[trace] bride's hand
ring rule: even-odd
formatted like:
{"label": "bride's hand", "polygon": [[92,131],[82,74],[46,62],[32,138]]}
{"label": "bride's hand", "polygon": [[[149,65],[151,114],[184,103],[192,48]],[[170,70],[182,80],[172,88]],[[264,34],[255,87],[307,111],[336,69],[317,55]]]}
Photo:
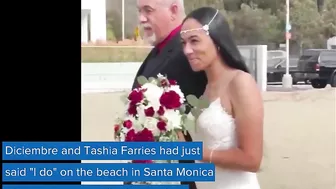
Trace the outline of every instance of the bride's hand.
{"label": "bride's hand", "polygon": [[184,136],[183,131],[177,131],[178,140],[181,142],[184,142],[185,141],[185,137]]}

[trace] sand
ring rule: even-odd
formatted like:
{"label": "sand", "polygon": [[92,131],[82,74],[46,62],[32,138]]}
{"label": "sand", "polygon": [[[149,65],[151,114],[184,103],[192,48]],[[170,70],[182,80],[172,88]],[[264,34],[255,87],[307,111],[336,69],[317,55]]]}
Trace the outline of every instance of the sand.
{"label": "sand", "polygon": [[[336,93],[335,89],[328,88],[328,89],[301,91],[291,92],[266,92],[263,94],[265,110],[264,139],[265,145],[262,169],[258,175],[262,189],[335,189],[335,174],[335,119]],[[121,92],[115,93],[98,93],[82,94],[82,141],[109,141],[113,140],[113,126],[114,116],[119,113],[123,106],[119,99]]]}

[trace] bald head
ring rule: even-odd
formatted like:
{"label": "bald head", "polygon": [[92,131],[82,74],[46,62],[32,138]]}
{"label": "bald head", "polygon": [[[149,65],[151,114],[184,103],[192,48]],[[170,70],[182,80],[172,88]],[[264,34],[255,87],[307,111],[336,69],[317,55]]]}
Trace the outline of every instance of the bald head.
{"label": "bald head", "polygon": [[175,4],[178,8],[178,13],[179,11],[180,16],[184,18],[185,16],[184,0],[157,0],[159,1],[165,6],[169,7]]}
{"label": "bald head", "polygon": [[139,12],[139,21],[141,26],[144,31],[144,37],[150,44],[155,45],[162,41],[162,40],[168,36],[171,31],[181,24],[185,16],[183,0],[137,0],[137,4]]}

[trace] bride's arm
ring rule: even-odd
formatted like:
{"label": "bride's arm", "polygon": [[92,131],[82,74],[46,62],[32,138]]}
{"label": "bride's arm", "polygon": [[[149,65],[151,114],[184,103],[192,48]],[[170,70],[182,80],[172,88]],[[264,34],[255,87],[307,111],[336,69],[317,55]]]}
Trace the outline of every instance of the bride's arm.
{"label": "bride's arm", "polygon": [[263,120],[264,116],[263,109],[263,102],[261,94],[252,76],[245,73],[239,73],[230,84],[230,98],[232,106],[232,111],[234,113],[238,143],[237,148],[222,151],[220,150],[216,150],[212,151],[205,149],[203,153],[204,155],[204,161],[211,162],[220,167],[255,172],[259,170],[263,154]]}

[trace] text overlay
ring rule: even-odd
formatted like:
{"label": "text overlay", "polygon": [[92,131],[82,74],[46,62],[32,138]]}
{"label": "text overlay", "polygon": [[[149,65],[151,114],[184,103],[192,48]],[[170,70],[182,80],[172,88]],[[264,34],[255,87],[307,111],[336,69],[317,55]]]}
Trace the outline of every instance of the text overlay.
{"label": "text overlay", "polygon": [[202,160],[202,142],[3,142],[2,147],[2,159],[5,160]]}
{"label": "text overlay", "polygon": [[147,164],[127,163],[3,163],[2,177],[4,181],[13,182],[18,181],[42,181],[46,182],[51,181],[58,181],[66,182],[75,181],[153,181],[215,181],[215,168],[214,164],[208,163],[190,164],[192,163],[157,163],[155,164],[151,163]]}

